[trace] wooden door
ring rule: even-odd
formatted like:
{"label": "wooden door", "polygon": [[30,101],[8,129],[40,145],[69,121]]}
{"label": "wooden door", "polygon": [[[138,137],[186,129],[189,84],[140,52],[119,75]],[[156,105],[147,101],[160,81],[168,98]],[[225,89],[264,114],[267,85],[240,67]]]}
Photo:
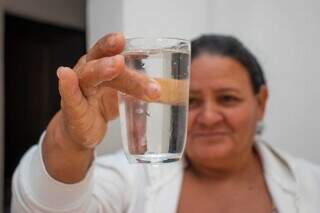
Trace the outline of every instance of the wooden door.
{"label": "wooden door", "polygon": [[9,207],[12,174],[22,156],[30,146],[37,143],[40,135],[45,129],[50,119],[59,108],[60,100],[57,85],[56,69],[60,66],[73,66],[79,57],[85,53],[85,32],[80,30],[71,29],[37,22],[7,14],[5,16],[5,206]]}

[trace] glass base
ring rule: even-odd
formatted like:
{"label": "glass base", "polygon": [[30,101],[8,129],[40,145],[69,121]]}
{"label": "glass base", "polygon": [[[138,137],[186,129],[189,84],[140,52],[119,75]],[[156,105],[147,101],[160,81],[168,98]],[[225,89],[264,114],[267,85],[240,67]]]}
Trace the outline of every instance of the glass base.
{"label": "glass base", "polygon": [[180,153],[165,153],[161,154],[150,154],[136,155],[126,154],[127,160],[128,158],[129,163],[136,163],[155,164],[161,164],[175,162],[181,159],[182,154]]}

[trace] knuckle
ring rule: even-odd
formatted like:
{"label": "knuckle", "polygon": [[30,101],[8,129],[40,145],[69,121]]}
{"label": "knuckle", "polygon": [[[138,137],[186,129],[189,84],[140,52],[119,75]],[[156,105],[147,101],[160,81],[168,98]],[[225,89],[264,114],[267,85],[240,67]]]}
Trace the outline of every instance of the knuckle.
{"label": "knuckle", "polygon": [[78,74],[78,78],[81,85],[87,85],[89,82],[91,74],[92,76],[94,72],[94,62],[92,61],[87,63],[79,70]]}
{"label": "knuckle", "polygon": [[60,108],[63,109],[64,109],[65,105],[63,101],[64,100],[60,100]]}
{"label": "knuckle", "polygon": [[108,58],[102,62],[100,70],[100,74],[99,76],[101,79],[109,81],[112,80],[118,76],[123,72],[124,68],[123,63],[122,65],[121,59],[118,59],[118,57],[111,57],[113,58]]}
{"label": "knuckle", "polygon": [[87,63],[82,67],[80,74],[84,75],[89,73],[93,73],[94,71],[94,66],[96,62],[95,61],[91,61]]}
{"label": "knuckle", "polygon": [[105,69],[98,73],[100,73],[99,75],[99,79],[101,79],[101,82],[105,80],[107,81],[111,81],[112,80],[117,76],[118,72],[118,70],[114,68],[110,68],[112,69]]}
{"label": "knuckle", "polygon": [[130,78],[125,78],[123,83],[124,83],[126,91],[124,92],[127,93],[131,94],[137,97],[142,97],[143,94],[141,94],[142,90],[142,82],[136,81]]}
{"label": "knuckle", "polygon": [[124,71],[125,67],[125,63],[124,58],[122,55],[117,55],[114,57],[115,63],[115,67],[120,71]]}
{"label": "knuckle", "polygon": [[75,67],[80,66],[86,63],[86,56],[88,55],[84,55],[80,57],[76,65],[77,66]]}

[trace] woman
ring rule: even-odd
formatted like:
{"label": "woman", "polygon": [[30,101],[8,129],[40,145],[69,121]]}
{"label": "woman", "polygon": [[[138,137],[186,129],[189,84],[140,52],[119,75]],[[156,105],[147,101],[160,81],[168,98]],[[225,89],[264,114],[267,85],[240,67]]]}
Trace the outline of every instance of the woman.
{"label": "woman", "polygon": [[[202,212],[210,212],[214,209],[218,212],[272,212],[272,201],[264,180],[258,154],[253,150],[253,145],[257,122],[262,120],[267,97],[267,89],[262,71],[256,60],[238,41],[231,37],[217,36],[204,36],[193,42],[192,47],[191,83],[189,105],[189,118],[188,139],[186,155],[189,160],[189,165],[185,170],[179,208],[183,212],[194,212],[198,209]],[[212,202],[215,200],[220,202]]]}
{"label": "woman", "polygon": [[122,34],[113,34],[101,39],[78,63],[73,70],[69,68],[58,69],[59,87],[62,100],[61,109],[51,121],[45,134],[41,137],[39,146],[32,147],[24,157],[14,175],[13,189],[12,212],[102,212],[166,212],[213,212],[236,213],[307,212],[317,212],[320,208],[318,200],[320,193],[320,171],[318,167],[292,157],[271,147],[255,138],[257,123],[263,119],[268,93],[262,70],[254,56],[238,41],[232,37],[214,35],[204,36],[192,41],[192,54],[188,138],[184,161],[157,167],[138,165],[129,165],[121,152],[96,159],[94,163],[94,147],[100,142],[106,131],[105,123],[117,116],[116,89],[143,99],[156,100],[162,91],[157,82],[125,69],[122,56],[118,55],[124,47],[124,40]]}

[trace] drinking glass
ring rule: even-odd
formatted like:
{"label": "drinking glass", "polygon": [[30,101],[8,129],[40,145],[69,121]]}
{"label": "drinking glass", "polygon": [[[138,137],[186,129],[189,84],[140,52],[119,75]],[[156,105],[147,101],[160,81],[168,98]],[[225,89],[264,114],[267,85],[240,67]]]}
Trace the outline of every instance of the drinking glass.
{"label": "drinking glass", "polygon": [[159,98],[152,102],[144,101],[120,92],[118,94],[122,140],[125,153],[127,158],[130,163],[153,163],[155,164],[173,162],[181,159],[184,150],[186,139],[189,90],[190,56],[190,40],[174,38],[132,38],[126,40],[126,45],[123,53],[127,68],[148,76],[158,82],[161,87],[161,94]]}

